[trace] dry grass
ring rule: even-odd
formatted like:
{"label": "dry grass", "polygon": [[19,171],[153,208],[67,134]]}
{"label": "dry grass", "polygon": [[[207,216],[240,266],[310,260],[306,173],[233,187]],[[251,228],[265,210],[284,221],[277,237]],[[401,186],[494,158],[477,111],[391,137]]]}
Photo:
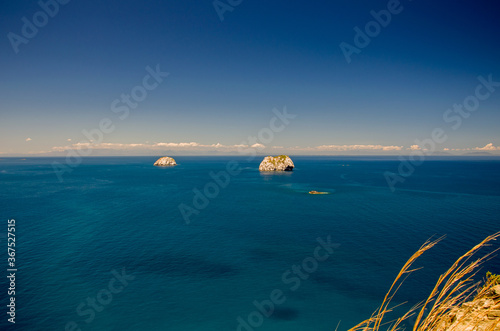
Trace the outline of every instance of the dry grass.
{"label": "dry grass", "polygon": [[[464,330],[468,327],[475,331],[477,326],[481,325],[480,330],[500,330],[500,318],[493,320],[488,320],[488,316],[494,310],[500,309],[499,297],[492,296],[492,288],[496,282],[486,279],[480,288],[478,283],[473,283],[473,278],[476,274],[479,266],[491,257],[498,249],[480,257],[476,257],[480,249],[500,237],[500,232],[488,237],[459,258],[445,273],[440,276],[435,286],[426,300],[409,309],[403,316],[391,321],[386,321],[386,314],[392,311],[395,307],[391,307],[391,301],[409,274],[418,269],[411,269],[412,265],[418,257],[441,241],[443,237],[436,240],[428,240],[413,254],[400,271],[391,286],[380,306],[369,318],[348,330],[355,331],[360,330],[367,331],[390,330],[388,331],[405,330],[403,322],[413,316],[417,316],[412,331],[423,331]],[[477,306],[482,304],[481,299],[491,305]],[[477,304],[463,304],[471,300]],[[493,300],[493,304],[488,300]]]}

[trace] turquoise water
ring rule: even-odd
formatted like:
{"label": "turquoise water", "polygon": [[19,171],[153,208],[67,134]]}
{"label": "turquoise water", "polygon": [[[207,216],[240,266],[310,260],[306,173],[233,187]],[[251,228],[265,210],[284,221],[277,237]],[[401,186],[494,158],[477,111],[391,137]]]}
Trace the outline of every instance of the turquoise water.
{"label": "turquoise water", "polygon": [[[7,219],[16,219],[16,324],[10,328],[17,330],[71,330],[74,324],[82,330],[243,330],[332,331],[341,320],[339,330],[344,330],[368,317],[381,301],[392,280],[408,257],[429,237],[447,234],[447,238],[418,262],[426,267],[409,278],[395,302],[409,301],[408,306],[424,298],[439,275],[460,255],[488,235],[500,230],[500,159],[429,159],[391,193],[383,175],[385,171],[397,171],[398,159],[378,157],[292,157],[296,167],[294,172],[267,174],[258,172],[258,160],[249,162],[243,157],[178,157],[175,168],[152,167],[155,157],[129,157],[87,158],[59,181],[52,168],[53,158],[0,158],[0,208],[5,231],[0,230],[1,245],[6,247]],[[193,208],[194,188],[203,191],[207,186],[210,198],[198,200],[198,207],[187,225],[179,209],[180,204]],[[216,184],[210,173],[225,172],[230,161],[236,162],[242,171]],[[334,246],[324,262],[314,258],[319,237],[326,242],[329,238]],[[254,302],[264,304],[272,297],[278,302],[268,318],[257,312]],[[500,272],[499,258],[488,261],[484,269]],[[292,268],[304,264],[311,272],[302,271],[300,283]],[[309,190],[328,191],[329,195],[308,195]],[[8,286],[3,276],[0,289],[4,294]],[[0,328],[7,326],[6,315],[3,311]],[[238,316],[249,325],[239,327]],[[7,304],[6,296],[2,295],[2,305]],[[329,251],[321,249],[322,257]]]}

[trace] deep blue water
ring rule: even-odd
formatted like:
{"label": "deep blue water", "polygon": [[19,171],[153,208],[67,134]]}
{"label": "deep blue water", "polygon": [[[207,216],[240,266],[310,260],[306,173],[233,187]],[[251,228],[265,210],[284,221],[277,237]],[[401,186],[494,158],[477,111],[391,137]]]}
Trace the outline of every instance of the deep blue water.
{"label": "deep blue water", "polygon": [[[345,330],[369,316],[380,302],[397,272],[411,254],[429,237],[447,235],[446,239],[422,257],[418,264],[426,267],[410,277],[396,298],[396,302],[409,301],[408,306],[424,298],[439,275],[460,255],[487,236],[500,230],[500,159],[446,159],[430,158],[391,193],[383,175],[385,171],[396,172],[400,161],[394,158],[372,157],[292,157],[296,167],[294,172],[267,174],[258,172],[259,158],[249,162],[243,157],[178,157],[176,168],[152,167],[155,157],[129,157],[87,158],[59,181],[52,168],[53,158],[0,158],[1,244],[5,253],[7,220],[16,219],[16,321],[15,330],[63,330],[72,321],[83,330],[238,330],[237,318],[256,318],[254,301],[269,300],[275,290],[283,291],[271,317],[265,317],[255,330],[332,331],[341,319],[339,330]],[[194,189],[215,189],[210,172],[224,171],[229,161],[236,161],[242,170],[216,191],[208,191],[212,198],[198,202],[203,207],[186,225],[178,205],[193,206]],[[338,245],[325,261],[312,261],[319,237],[326,241],[328,236]],[[6,327],[7,281],[1,276],[2,306],[0,328]],[[291,274],[283,281],[283,274],[307,260],[311,273],[302,271],[303,281]],[[499,257],[488,262],[480,274],[490,270],[500,272]],[[328,191],[329,195],[308,195],[309,190]],[[129,277],[116,280],[115,274],[123,272]],[[99,297],[93,308],[86,299]]]}

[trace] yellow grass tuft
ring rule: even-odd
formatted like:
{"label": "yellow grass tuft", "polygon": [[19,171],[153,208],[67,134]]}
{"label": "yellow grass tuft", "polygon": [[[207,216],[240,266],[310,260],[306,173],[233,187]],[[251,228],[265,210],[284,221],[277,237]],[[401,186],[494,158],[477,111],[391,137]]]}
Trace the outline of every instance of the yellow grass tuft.
{"label": "yellow grass tuft", "polygon": [[453,331],[472,330],[493,331],[500,330],[500,316],[496,317],[500,311],[500,293],[496,293],[493,288],[498,289],[495,278],[490,277],[485,280],[483,286],[478,288],[478,284],[472,281],[477,272],[477,268],[494,254],[498,249],[479,258],[475,257],[480,249],[500,237],[500,231],[485,239],[462,256],[443,274],[439,278],[435,286],[426,300],[412,307],[402,316],[395,320],[385,321],[384,316],[395,308],[390,306],[392,300],[405,280],[415,269],[410,268],[418,257],[441,241],[443,237],[433,240],[426,241],[406,262],[396,277],[378,309],[366,320],[353,327],[348,331],[371,331],[386,330],[390,331],[403,330],[402,323],[410,317],[417,315],[412,331]]}

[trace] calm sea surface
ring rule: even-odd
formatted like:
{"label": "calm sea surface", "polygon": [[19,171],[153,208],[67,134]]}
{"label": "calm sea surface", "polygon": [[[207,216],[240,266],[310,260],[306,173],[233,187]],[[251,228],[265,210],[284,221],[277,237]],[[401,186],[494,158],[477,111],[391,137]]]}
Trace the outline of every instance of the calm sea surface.
{"label": "calm sea surface", "polygon": [[[16,219],[16,323],[12,330],[139,330],[206,331],[243,330],[332,331],[341,320],[339,330],[345,330],[369,316],[381,301],[397,272],[411,254],[430,236],[448,235],[439,245],[424,255],[417,265],[426,267],[410,277],[395,299],[395,303],[408,301],[407,307],[424,298],[439,275],[459,256],[487,236],[500,230],[500,159],[476,159],[430,158],[392,192],[387,186],[384,171],[396,172],[400,162],[395,158],[373,157],[292,157],[296,167],[294,172],[267,174],[258,172],[260,157],[250,162],[243,157],[178,157],[176,168],[152,167],[155,157],[117,157],[87,158],[59,181],[52,167],[52,161],[64,162],[63,158],[0,158],[0,243],[4,259],[2,275],[7,273],[7,219]],[[4,275],[0,283],[2,303],[0,329],[7,327],[7,281]],[[500,274],[500,257],[488,262],[480,273],[490,270]],[[242,168],[239,173],[226,177],[227,165]],[[311,190],[330,192],[326,195],[308,195]],[[179,206],[189,215],[190,223],[186,223]],[[333,244],[325,250],[320,241]],[[274,299],[272,315],[269,304]]]}

